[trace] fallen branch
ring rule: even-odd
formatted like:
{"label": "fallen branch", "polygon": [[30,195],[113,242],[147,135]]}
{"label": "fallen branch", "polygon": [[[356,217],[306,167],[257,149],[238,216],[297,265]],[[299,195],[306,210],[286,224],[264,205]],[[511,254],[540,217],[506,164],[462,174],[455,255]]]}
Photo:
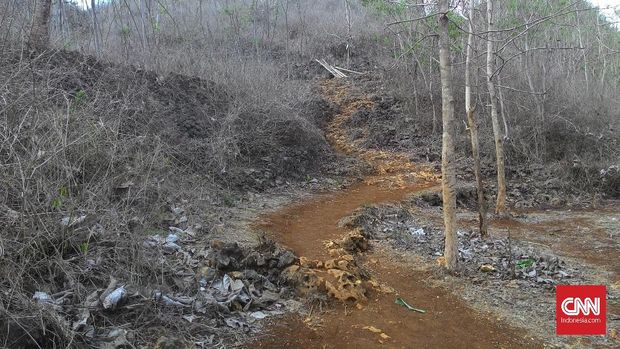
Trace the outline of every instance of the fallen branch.
{"label": "fallen branch", "polygon": [[341,71],[343,71],[360,75],[365,75],[369,72],[359,72],[344,68],[336,66],[333,66],[337,69]]}
{"label": "fallen branch", "polygon": [[336,68],[327,63],[324,59],[320,60],[316,59],[314,60],[316,61],[320,64],[334,76],[334,77],[339,78],[343,78],[347,77],[347,76]]}

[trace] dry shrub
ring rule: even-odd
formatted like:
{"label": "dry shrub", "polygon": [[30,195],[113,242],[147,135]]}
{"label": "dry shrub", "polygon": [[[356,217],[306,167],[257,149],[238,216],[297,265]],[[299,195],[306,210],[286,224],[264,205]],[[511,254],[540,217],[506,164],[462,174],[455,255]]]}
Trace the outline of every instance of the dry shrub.
{"label": "dry shrub", "polygon": [[[37,291],[55,294],[71,288],[70,304],[81,304],[93,290],[106,288],[111,275],[138,288],[181,291],[198,289],[196,285],[179,284],[176,279],[177,266],[168,263],[161,251],[145,248],[143,243],[154,229],[168,229],[162,218],[172,203],[184,197],[195,203],[205,199],[194,188],[200,188],[216,199],[224,187],[261,189],[274,185],[276,177],[301,177],[319,168],[330,152],[317,124],[323,123],[329,110],[318,98],[315,103],[300,104],[300,99],[315,94],[309,89],[288,104],[274,103],[277,90],[264,89],[273,99],[261,98],[262,103],[253,103],[255,97],[247,87],[230,92],[235,86],[177,74],[159,74],[134,67],[106,63],[76,53],[54,50],[25,57],[19,52],[5,51],[0,57],[0,138],[0,295],[0,337],[12,341],[1,343],[10,347],[62,347],[82,345],[91,341],[65,320],[79,317],[79,307],[60,317],[32,298]],[[128,312],[91,314],[102,329],[128,324],[133,330],[160,326],[168,331],[180,330],[181,315],[155,305]],[[61,224],[62,219],[73,219],[83,215],[86,221],[71,227]],[[193,333],[210,333],[212,328],[191,325]],[[308,119],[301,116],[305,109],[314,111]],[[135,343],[146,343],[148,335],[136,339]]]}

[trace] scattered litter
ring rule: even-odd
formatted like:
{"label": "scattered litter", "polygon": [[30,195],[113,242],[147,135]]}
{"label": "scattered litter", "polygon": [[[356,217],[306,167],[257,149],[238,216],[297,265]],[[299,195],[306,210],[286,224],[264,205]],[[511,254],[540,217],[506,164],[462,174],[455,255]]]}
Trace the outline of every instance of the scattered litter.
{"label": "scattered litter", "polygon": [[36,291],[33,296],[33,299],[40,303],[53,303],[53,301],[50,295],[44,292],[38,291]]}
{"label": "scattered litter", "polygon": [[89,309],[85,307],[81,310],[80,315],[77,321],[73,321],[72,328],[74,331],[78,331],[84,329],[87,325],[88,323],[88,319],[90,318],[90,313]]}
{"label": "scattered litter", "polygon": [[413,228],[410,228],[409,231],[412,236],[425,236],[426,234],[425,230],[422,228],[417,229],[413,230]]}
{"label": "scattered litter", "polygon": [[109,331],[107,335],[102,339],[106,340],[97,346],[103,349],[112,349],[125,348],[129,348],[133,347],[127,338],[129,331],[122,329],[114,328]]}
{"label": "scattered litter", "polygon": [[114,310],[126,299],[127,293],[126,289],[122,286],[117,288],[106,296],[103,301],[102,305],[105,309],[109,309]]}
{"label": "scattered litter", "polygon": [[189,297],[175,297],[164,294],[158,291],[156,291],[153,298],[157,301],[159,301],[166,305],[171,306],[181,306],[179,307],[187,306],[191,305],[191,304],[194,300],[193,298]]}
{"label": "scattered litter", "polygon": [[261,311],[258,311],[251,313],[250,316],[256,319],[258,319],[260,320],[265,318],[269,316],[268,315]]}
{"label": "scattered litter", "polygon": [[172,234],[170,235],[179,234],[186,234],[187,232],[187,231],[177,227],[171,226],[170,225],[169,230]]}
{"label": "scattered litter", "polygon": [[173,254],[182,250],[182,247],[177,243],[180,239],[178,235],[171,233],[167,237],[163,238],[164,237],[158,235],[152,236],[144,243],[148,246],[161,246],[165,254]]}
{"label": "scattered litter", "polygon": [[179,239],[178,235],[174,234],[170,234],[166,237],[165,242],[170,243],[176,243]]}
{"label": "scattered litter", "polygon": [[182,318],[190,323],[191,323],[198,318],[198,316],[191,314],[193,315],[188,315],[182,316]]}
{"label": "scattered litter", "polygon": [[173,242],[165,242],[162,247],[164,252],[165,253],[170,254],[181,251],[183,249],[179,245]]}
{"label": "scattered litter", "polygon": [[62,218],[60,224],[67,227],[72,227],[81,223],[84,222],[87,216],[85,215],[80,215],[82,216],[76,217],[70,216]]}
{"label": "scattered litter", "polygon": [[402,306],[412,311],[418,312],[423,314],[426,313],[426,310],[416,308],[410,305],[404,300],[400,297],[397,297],[395,300],[395,304]]}
{"label": "scattered litter", "polygon": [[517,267],[522,269],[524,268],[528,268],[534,265],[535,261],[534,259],[528,258],[526,259],[522,259],[518,261],[517,261],[516,265]]}
{"label": "scattered litter", "polygon": [[232,318],[226,318],[225,321],[226,325],[230,327],[235,329],[239,329],[248,328],[248,324],[240,320]]}

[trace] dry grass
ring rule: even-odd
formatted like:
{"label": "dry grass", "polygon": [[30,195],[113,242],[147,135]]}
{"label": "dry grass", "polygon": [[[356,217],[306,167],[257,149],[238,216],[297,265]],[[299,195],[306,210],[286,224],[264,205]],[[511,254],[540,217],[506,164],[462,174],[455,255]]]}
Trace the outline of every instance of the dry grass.
{"label": "dry grass", "polygon": [[[192,211],[213,211],[234,189],[260,190],[274,185],[276,178],[302,178],[319,168],[329,152],[318,124],[329,109],[315,97],[309,105],[295,99],[294,105],[273,105],[269,108],[249,103],[248,89],[229,92],[234,87],[176,74],[162,75],[132,67],[103,63],[76,53],[53,50],[24,57],[20,51],[5,51],[0,58],[0,85],[2,89],[0,109],[0,261],[0,337],[4,346],[78,347],[93,340],[86,331],[74,329],[71,321],[79,317],[82,305],[93,291],[106,289],[111,276],[138,289],[159,289],[191,292],[195,285],[180,286],[175,279],[179,266],[162,257],[162,251],[145,248],[143,242],[155,232],[167,230],[166,218],[171,206],[183,199],[189,201]],[[215,331],[211,326],[197,324],[181,329],[182,313],[152,305],[127,312],[109,313],[91,309],[93,321],[101,332],[123,326],[141,334],[130,342],[147,343],[161,334],[178,332],[188,340],[195,336],[207,336]],[[49,310],[51,306],[32,299],[38,291],[52,295],[56,302],[64,302],[63,313]],[[83,216],[86,220],[71,227],[60,222]],[[215,224],[206,213],[201,215],[203,227]],[[300,110],[314,110],[308,119],[300,116]],[[147,328],[160,328],[156,333]],[[308,89],[304,97],[312,96]]]}

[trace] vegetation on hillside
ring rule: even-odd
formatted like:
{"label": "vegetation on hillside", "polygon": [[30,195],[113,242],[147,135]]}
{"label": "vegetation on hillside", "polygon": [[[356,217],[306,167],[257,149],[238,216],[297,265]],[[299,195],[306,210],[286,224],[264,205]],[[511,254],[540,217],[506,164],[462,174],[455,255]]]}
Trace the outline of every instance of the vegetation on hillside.
{"label": "vegetation on hillside", "polygon": [[[19,336],[15,343],[45,347],[86,346],[97,341],[81,327],[71,327],[79,311],[66,314],[48,312],[31,297],[39,291],[54,295],[67,291],[78,308],[92,293],[109,287],[111,277],[130,281],[139,289],[181,291],[191,288],[175,279],[175,266],[162,259],[164,252],[144,250],[143,242],[169,228],[171,211],[182,203],[206,232],[221,224],[221,211],[249,192],[264,192],[288,183],[299,184],[324,175],[346,175],[349,169],[324,138],[324,129],[336,108],[317,91],[317,80],[329,77],[315,58],[362,74],[358,79],[374,100],[374,109],[358,111],[347,124],[352,132],[362,125],[370,134],[363,139],[363,147],[414,152],[424,147],[428,161],[439,160],[442,128],[442,81],[451,71],[454,100],[453,142],[456,177],[463,169],[462,161],[472,153],[465,113],[465,60],[470,48],[470,82],[485,180],[495,182],[496,143],[503,142],[508,180],[529,177],[545,182],[550,177],[560,178],[554,188],[570,194],[620,198],[620,32],[617,25],[586,1],[496,1],[493,28],[488,25],[486,2],[444,2],[447,12],[430,2],[421,7],[406,1],[368,0],[185,0],[92,1],[96,7],[82,8],[74,1],[12,0],[0,2],[0,335]],[[95,317],[102,328],[141,323],[141,317],[108,317],[104,311]],[[179,330],[171,319],[156,322],[168,332]],[[133,340],[140,345],[153,340],[151,334]],[[440,61],[453,64],[440,76]],[[440,37],[445,56],[437,58]],[[491,115],[497,117],[494,135]],[[148,316],[160,316],[154,309]]]}

